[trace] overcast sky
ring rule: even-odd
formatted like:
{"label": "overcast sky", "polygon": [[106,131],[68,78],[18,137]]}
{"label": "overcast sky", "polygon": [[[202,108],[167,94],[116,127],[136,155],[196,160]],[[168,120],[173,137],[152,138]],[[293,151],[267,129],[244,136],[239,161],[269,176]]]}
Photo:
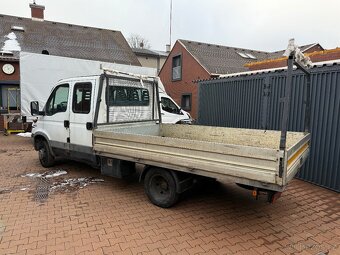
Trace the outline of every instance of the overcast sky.
{"label": "overcast sky", "polygon": [[[172,44],[178,39],[184,39],[257,50],[272,51],[285,49],[289,38],[295,38],[298,45],[318,42],[325,48],[331,48],[340,47],[339,15],[340,5],[340,0],[173,0]],[[54,21],[119,30],[127,37],[133,34],[138,34],[148,39],[153,49],[165,50],[165,46],[169,41],[169,20],[170,0],[36,0],[37,4],[45,5],[45,19]],[[0,13],[5,14],[26,17],[30,17],[30,9],[28,5],[34,0],[0,0]]]}

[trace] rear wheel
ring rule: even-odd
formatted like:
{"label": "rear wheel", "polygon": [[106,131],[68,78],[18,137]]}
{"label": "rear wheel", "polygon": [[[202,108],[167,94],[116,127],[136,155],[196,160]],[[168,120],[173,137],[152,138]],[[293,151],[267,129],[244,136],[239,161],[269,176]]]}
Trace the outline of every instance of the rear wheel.
{"label": "rear wheel", "polygon": [[176,182],[172,174],[168,170],[157,168],[151,168],[146,174],[144,181],[144,185],[145,191],[150,201],[154,204],[160,207],[164,208],[168,208],[174,205],[178,201],[179,195],[176,191],[176,186],[177,188]]}
{"label": "rear wheel", "polygon": [[46,141],[42,141],[39,147],[39,159],[42,166],[46,168],[53,166],[55,162],[53,155],[51,154],[49,146],[47,142]]}

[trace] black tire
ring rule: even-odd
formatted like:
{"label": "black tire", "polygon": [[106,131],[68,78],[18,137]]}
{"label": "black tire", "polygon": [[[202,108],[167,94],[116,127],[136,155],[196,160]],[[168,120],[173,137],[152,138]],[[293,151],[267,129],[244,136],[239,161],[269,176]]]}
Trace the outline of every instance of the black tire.
{"label": "black tire", "polygon": [[176,187],[177,185],[175,180],[172,174],[168,170],[157,168],[150,168],[146,174],[144,181],[144,188],[147,195],[149,199],[153,204],[163,208],[168,208],[174,205],[178,201],[179,195],[176,191]]}
{"label": "black tire", "polygon": [[48,145],[47,141],[42,141],[39,147],[38,154],[39,152],[39,159],[42,166],[46,168],[53,166],[55,162],[54,158],[50,151],[49,145]]}

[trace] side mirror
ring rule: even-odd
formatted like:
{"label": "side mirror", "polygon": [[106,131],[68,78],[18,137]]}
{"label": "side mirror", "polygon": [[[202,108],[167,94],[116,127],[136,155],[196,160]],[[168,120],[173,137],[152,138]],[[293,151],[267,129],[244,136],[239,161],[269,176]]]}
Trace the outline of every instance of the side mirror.
{"label": "side mirror", "polygon": [[32,101],[30,104],[31,115],[34,116],[39,115],[39,105],[38,101]]}

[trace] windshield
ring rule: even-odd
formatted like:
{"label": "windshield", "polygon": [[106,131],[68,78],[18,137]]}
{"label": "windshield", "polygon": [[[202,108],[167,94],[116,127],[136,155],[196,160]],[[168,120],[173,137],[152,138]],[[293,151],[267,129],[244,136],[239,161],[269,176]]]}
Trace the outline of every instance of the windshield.
{"label": "windshield", "polygon": [[162,97],[161,98],[161,106],[164,111],[171,113],[180,114],[181,112],[180,110],[170,98]]}

